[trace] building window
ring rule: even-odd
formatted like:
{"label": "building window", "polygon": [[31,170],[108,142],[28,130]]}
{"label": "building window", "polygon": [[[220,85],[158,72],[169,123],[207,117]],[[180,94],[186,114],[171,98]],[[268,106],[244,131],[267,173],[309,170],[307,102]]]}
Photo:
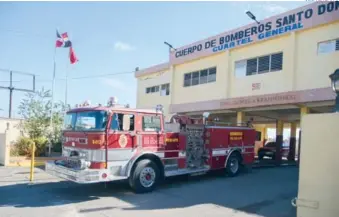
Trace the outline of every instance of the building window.
{"label": "building window", "polygon": [[169,83],[161,85],[161,90],[160,95],[163,96],[168,96],[170,93],[170,84]]}
{"label": "building window", "polygon": [[258,60],[258,71],[259,75],[260,73],[264,73],[269,72],[270,68],[270,57],[272,56],[262,56],[264,57],[259,57]]}
{"label": "building window", "polygon": [[270,71],[277,71],[282,70],[283,62],[283,53],[277,53],[279,54],[275,54],[271,55]]}
{"label": "building window", "polygon": [[191,82],[193,80],[191,78],[192,74],[190,73],[188,73],[184,75],[184,86],[186,86],[184,87],[191,86]]}
{"label": "building window", "polygon": [[318,51],[317,49],[318,54],[333,53],[331,52],[339,51],[339,39],[334,39],[336,40],[332,40],[318,43]]}
{"label": "building window", "polygon": [[258,60],[256,57],[255,59],[251,59],[247,60],[247,68],[246,75],[252,75],[256,74],[257,70],[257,65],[258,67],[257,61],[258,63],[257,59]]}
{"label": "building window", "polygon": [[146,94],[159,92],[159,86],[154,86],[150,87],[147,87],[146,90]]}
{"label": "building window", "polygon": [[216,80],[216,67],[212,67],[214,68],[209,68],[208,71],[208,82],[215,82]]}
{"label": "building window", "polygon": [[200,84],[202,84],[207,83],[208,75],[208,71],[206,68],[205,70],[201,70],[200,73]]}
{"label": "building window", "polygon": [[240,77],[254,75],[259,74],[276,71],[282,70],[283,62],[283,54],[281,51],[280,53],[272,54],[264,56],[253,58],[246,60],[235,61],[235,73],[236,77]]}
{"label": "building window", "polygon": [[166,84],[165,84],[149,87],[146,88],[146,94],[161,92],[160,93],[161,96],[166,96],[170,94],[170,84],[168,83]]}
{"label": "building window", "polygon": [[216,81],[216,67],[212,67],[212,68],[205,69],[198,71],[193,72],[184,74],[184,87],[193,86],[201,84],[203,84]]}
{"label": "building window", "polygon": [[195,72],[193,72],[192,75],[192,86],[197,85],[199,84],[199,80],[200,76],[199,75],[199,71]]}
{"label": "building window", "polygon": [[247,72],[247,60],[241,60],[243,61],[239,61],[235,62],[235,72],[237,77],[242,77],[246,76]]}

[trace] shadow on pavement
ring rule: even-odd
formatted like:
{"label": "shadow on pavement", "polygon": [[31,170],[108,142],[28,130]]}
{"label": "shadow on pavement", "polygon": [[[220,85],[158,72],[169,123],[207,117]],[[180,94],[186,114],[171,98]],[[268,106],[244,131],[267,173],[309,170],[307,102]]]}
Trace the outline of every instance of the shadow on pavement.
{"label": "shadow on pavement", "polygon": [[[133,207],[120,207],[117,209],[128,210],[146,210],[165,209],[184,208],[204,204],[213,204],[216,206],[228,208],[249,213],[255,213],[267,217],[295,217],[295,210],[290,204],[291,199],[297,195],[298,169],[294,167],[288,167],[284,168],[274,168],[256,169],[249,173],[242,174],[234,178],[220,176],[217,172],[202,176],[191,177],[183,176],[168,179],[157,188],[154,192],[146,194],[134,194],[130,189],[127,183],[123,181],[105,184],[104,183],[83,185],[73,183],[65,181],[36,184],[32,185],[24,184],[20,184],[0,186],[0,207],[15,207],[19,208],[28,207],[40,207],[61,205],[79,203],[89,201],[98,200],[104,197],[114,197],[124,201],[133,205]],[[114,209],[118,208],[112,205],[95,208],[79,210],[82,213]]]}

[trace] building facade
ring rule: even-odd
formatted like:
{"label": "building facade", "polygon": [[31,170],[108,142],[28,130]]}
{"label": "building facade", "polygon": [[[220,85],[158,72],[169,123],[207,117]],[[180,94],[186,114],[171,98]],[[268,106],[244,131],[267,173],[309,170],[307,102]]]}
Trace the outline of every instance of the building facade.
{"label": "building facade", "polygon": [[335,95],[332,90],[329,75],[339,68],[339,2],[316,2],[261,21],[260,24],[255,23],[184,46],[170,52],[168,62],[137,71],[134,75],[137,79],[137,108],[150,108],[162,103],[164,110],[167,121],[173,113],[200,115],[205,111],[209,111],[213,114],[217,114],[221,119],[243,121],[246,113],[257,117],[258,122],[281,119],[285,122],[292,122],[300,119],[300,113],[312,110],[321,112],[333,106]]}

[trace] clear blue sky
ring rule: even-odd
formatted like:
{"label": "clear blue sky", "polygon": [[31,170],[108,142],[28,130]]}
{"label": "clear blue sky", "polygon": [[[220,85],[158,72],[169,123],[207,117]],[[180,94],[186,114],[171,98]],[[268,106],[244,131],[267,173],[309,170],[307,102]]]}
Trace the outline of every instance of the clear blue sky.
{"label": "clear blue sky", "polygon": [[[168,61],[168,48],[162,43],[166,40],[177,47],[250,23],[250,19],[245,15],[244,11],[249,9],[256,15],[259,20],[306,4],[306,0],[301,2],[158,2],[37,2],[33,3],[15,2],[0,2],[0,39],[1,43],[0,56],[0,69],[9,69],[33,73],[37,75],[36,89],[43,87],[50,89],[53,69],[53,56],[56,37],[55,33],[56,27],[61,32],[68,32],[79,60],[78,64],[70,66],[68,56],[68,49],[58,47],[56,56],[57,66],[56,74],[57,78],[64,78],[67,70],[70,78],[77,77],[110,73],[131,72],[137,67],[144,68],[156,64]],[[133,74],[127,74],[98,78],[69,80],[69,87],[68,102],[73,105],[88,99],[93,103],[105,103],[110,96],[117,96],[120,103],[129,103],[134,107],[136,102],[136,80]],[[8,116],[8,90],[0,90],[0,116]],[[55,99],[64,101],[65,91],[65,81],[58,79],[56,83]],[[28,78],[16,75],[14,78],[16,87],[29,87]],[[13,110],[16,118],[17,107],[25,94],[18,91],[14,93]],[[7,73],[0,71],[0,85],[6,85],[9,78]]]}

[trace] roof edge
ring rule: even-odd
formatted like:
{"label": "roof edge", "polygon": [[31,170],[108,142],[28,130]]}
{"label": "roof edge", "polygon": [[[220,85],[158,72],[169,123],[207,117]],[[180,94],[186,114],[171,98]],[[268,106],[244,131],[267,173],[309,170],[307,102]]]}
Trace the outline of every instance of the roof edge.
{"label": "roof edge", "polygon": [[155,65],[152,66],[135,72],[135,77],[137,78],[142,76],[145,75],[161,71],[169,69],[170,65],[170,63],[168,62],[164,62],[166,63],[163,63]]}

